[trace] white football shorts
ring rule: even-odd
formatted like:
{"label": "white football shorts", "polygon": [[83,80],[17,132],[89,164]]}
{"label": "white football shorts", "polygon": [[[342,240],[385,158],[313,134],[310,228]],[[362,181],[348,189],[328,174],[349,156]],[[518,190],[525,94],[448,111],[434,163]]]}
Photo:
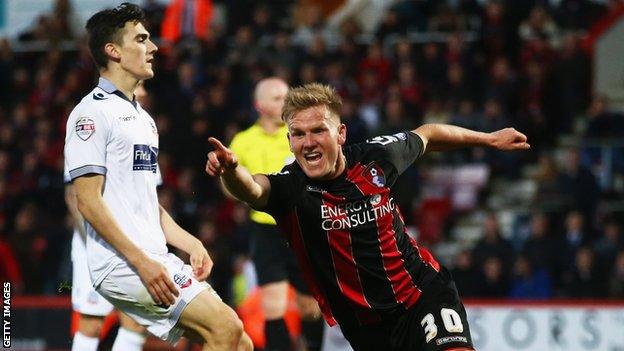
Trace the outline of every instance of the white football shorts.
{"label": "white football shorts", "polygon": [[201,292],[207,289],[211,292],[220,300],[217,294],[208,283],[204,281],[200,282],[195,279],[192,273],[192,268],[172,253],[160,256],[150,255],[151,258],[156,260],[165,266],[172,280],[177,287],[180,293],[173,305],[166,307],[156,304],[138,276],[133,269],[128,266],[126,262],[121,263],[108,274],[96,290],[117,308],[128,315],[140,324],[146,327],[150,333],[172,344],[176,343],[183,334],[183,329],[176,327],[179,317],[186,306]]}

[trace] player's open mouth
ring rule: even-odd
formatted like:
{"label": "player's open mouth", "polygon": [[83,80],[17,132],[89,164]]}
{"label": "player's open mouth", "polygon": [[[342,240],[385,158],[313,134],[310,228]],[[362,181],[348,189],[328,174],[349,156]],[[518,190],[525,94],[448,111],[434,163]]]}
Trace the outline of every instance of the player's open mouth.
{"label": "player's open mouth", "polygon": [[304,157],[308,163],[314,163],[321,159],[322,155],[321,153],[317,152],[310,152],[312,153],[308,153],[304,154]]}

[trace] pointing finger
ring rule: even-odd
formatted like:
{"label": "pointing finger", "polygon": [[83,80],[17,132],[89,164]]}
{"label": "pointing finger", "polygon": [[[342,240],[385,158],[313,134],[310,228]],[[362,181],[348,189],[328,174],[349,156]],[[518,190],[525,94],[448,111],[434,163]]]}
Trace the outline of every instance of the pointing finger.
{"label": "pointing finger", "polygon": [[215,149],[224,151],[228,149],[217,139],[213,137],[209,137],[208,141],[212,144]]}

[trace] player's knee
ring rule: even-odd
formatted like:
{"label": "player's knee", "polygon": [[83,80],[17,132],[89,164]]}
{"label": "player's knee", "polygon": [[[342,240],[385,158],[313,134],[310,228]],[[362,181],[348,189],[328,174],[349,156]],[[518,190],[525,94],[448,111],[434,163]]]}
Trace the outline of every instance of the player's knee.
{"label": "player's knee", "polygon": [[85,336],[95,338],[99,337],[102,329],[103,323],[103,317],[90,316],[86,315],[81,315],[79,326],[79,332]]}
{"label": "player's knee", "polygon": [[228,313],[224,313],[218,324],[206,339],[207,342],[212,342],[216,345],[218,349],[222,347],[225,349],[230,348],[234,345],[240,345],[240,341],[243,334],[243,322],[237,317],[235,313],[228,311]]}
{"label": "player's knee", "polygon": [[311,297],[301,297],[297,299],[297,306],[302,320],[307,321],[314,321],[320,319],[321,315],[321,312],[317,302]]}
{"label": "player's knee", "polygon": [[238,341],[241,337],[243,333],[243,323],[234,313],[230,313],[225,319],[224,324],[224,328],[231,337],[234,340]]}
{"label": "player's knee", "polygon": [[128,330],[138,334],[145,334],[146,332],[146,328],[141,325],[135,321],[135,320],[123,313],[119,313],[119,318],[120,326]]}
{"label": "player's knee", "polygon": [[286,310],[288,297],[287,292],[287,285],[278,283],[276,284],[268,284],[261,289],[261,305],[266,319],[275,319],[283,316]]}

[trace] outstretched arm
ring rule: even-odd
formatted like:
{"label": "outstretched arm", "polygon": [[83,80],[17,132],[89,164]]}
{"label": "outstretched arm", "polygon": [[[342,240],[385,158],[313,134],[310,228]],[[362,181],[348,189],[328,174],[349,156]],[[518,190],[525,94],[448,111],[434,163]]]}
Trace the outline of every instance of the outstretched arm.
{"label": "outstretched arm", "polygon": [[425,124],[412,131],[423,139],[425,152],[430,151],[443,151],[461,147],[472,146],[486,146],[506,151],[517,150],[525,150],[531,148],[527,141],[527,137],[513,128],[507,128],[497,131],[489,133],[479,132],[456,126],[443,124]]}
{"label": "outstretched arm", "polygon": [[236,155],[222,144],[218,139],[210,137],[209,142],[214,146],[215,150],[208,153],[208,158],[205,170],[211,176],[220,176],[223,185],[231,195],[255,208],[261,208],[266,206],[269,197],[270,189],[270,183],[266,175],[261,174],[251,175],[244,167],[239,165]]}

